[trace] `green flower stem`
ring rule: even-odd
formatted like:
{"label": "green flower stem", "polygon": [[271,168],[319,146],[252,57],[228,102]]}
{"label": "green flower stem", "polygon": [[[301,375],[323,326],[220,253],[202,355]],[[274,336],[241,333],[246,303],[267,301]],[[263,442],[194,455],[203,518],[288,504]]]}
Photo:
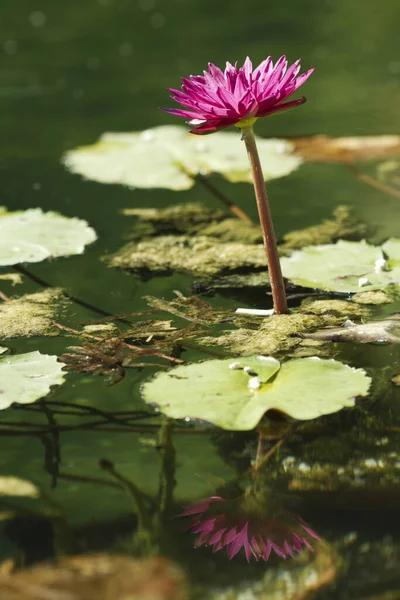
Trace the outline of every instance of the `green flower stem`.
{"label": "green flower stem", "polygon": [[262,233],[267,260],[272,292],[274,311],[278,314],[283,314],[288,313],[287,303],[284,284],[274,230],[272,218],[267,194],[261,165],[255,139],[252,125],[242,128],[242,138],[245,143],[250,163]]}

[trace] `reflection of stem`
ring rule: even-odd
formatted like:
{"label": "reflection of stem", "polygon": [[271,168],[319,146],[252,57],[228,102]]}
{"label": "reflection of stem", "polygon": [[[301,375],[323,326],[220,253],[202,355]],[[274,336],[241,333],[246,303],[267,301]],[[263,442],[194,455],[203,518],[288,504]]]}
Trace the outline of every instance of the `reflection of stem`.
{"label": "reflection of stem", "polygon": [[253,468],[255,470],[261,468],[271,457],[286,441],[289,436],[293,433],[294,427],[293,425],[287,432],[270,450],[259,459],[258,464],[256,463]]}
{"label": "reflection of stem", "polygon": [[220,201],[236,216],[240,219],[248,222],[252,223],[252,219],[237,205],[229,199],[212,184],[210,182],[207,178],[200,174],[198,174],[195,179],[203,185],[207,189]]}
{"label": "reflection of stem", "polygon": [[51,428],[50,439],[46,436],[42,436],[42,440],[45,450],[45,468],[51,476],[51,487],[55,488],[57,484],[57,478],[59,470],[59,465],[61,461],[61,455],[59,435],[58,424],[50,407],[42,399],[39,403],[40,408],[46,417]]}
{"label": "reflection of stem", "polygon": [[251,169],[258,209],[259,217],[263,235],[264,247],[266,253],[273,300],[274,309],[277,314],[288,313],[287,301],[286,300],[284,283],[281,269],[279,256],[271,213],[265,185],[263,173],[252,126],[242,127],[242,138],[245,143]]}
{"label": "reflection of stem", "polygon": [[136,512],[138,520],[138,526],[134,536],[134,540],[137,544],[139,549],[146,554],[154,548],[155,542],[154,528],[149,508],[149,497],[145,494],[131,481],[116,471],[112,462],[104,459],[102,459],[99,464],[101,468],[109,473],[116,481],[120,483],[123,488],[129,495],[133,501],[134,511]]}
{"label": "reflection of stem", "polygon": [[264,455],[266,438],[262,430],[258,431],[258,442],[255,461],[254,462],[254,469],[258,469],[260,465],[262,459]]}
{"label": "reflection of stem", "polygon": [[[258,454],[258,446],[257,453],[257,457],[254,465],[253,465],[243,473],[237,477],[234,481],[235,483],[240,481],[244,479],[254,472],[260,469],[271,457],[287,440],[292,434],[295,429],[295,425],[292,425],[286,432],[283,437],[278,440],[267,453],[262,456]],[[259,447],[260,445],[260,436],[259,438]],[[263,445],[265,439],[263,436]]]}
{"label": "reflection of stem", "polygon": [[173,421],[164,416],[162,425],[159,432],[158,445],[162,460],[160,475],[159,494],[159,520],[161,524],[170,512],[173,498],[173,491],[176,483],[175,478],[175,460],[176,454],[172,441]]}
{"label": "reflection of stem", "polygon": [[400,191],[380,181],[369,175],[362,172],[352,163],[344,163],[348,170],[354,175],[361,181],[373,187],[398,198],[400,198]]}

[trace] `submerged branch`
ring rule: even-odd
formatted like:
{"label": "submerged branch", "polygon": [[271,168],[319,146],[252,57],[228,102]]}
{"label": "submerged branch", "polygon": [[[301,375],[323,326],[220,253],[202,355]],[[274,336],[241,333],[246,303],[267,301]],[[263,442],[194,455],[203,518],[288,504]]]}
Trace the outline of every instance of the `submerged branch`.
{"label": "submerged branch", "polygon": [[[129,321],[123,318],[114,317],[111,313],[105,310],[77,297],[72,295],[65,291],[62,291],[66,298],[79,305],[91,311],[108,318],[109,317],[126,324],[131,325]],[[55,287],[30,271],[20,265],[13,265],[14,270],[30,279],[32,281],[40,285],[45,288],[51,288]]]}
{"label": "submerged branch", "polygon": [[344,163],[347,169],[361,181],[372,187],[389,194],[397,198],[400,198],[400,191],[393,187],[380,181],[369,175],[362,172],[352,163]]}
{"label": "submerged branch", "polygon": [[200,174],[199,174],[194,178],[207,189],[220,201],[236,216],[240,219],[251,223],[253,222],[251,218],[237,205],[229,199],[212,184],[210,182],[207,178]]}

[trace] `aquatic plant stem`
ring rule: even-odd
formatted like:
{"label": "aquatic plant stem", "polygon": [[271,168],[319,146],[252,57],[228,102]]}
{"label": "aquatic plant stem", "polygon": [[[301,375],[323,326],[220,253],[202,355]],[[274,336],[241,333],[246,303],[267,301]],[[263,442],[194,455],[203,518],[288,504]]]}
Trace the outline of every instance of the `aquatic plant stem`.
{"label": "aquatic plant stem", "polygon": [[284,284],[276,241],[272,218],[267,194],[260,160],[255,139],[252,125],[242,127],[242,139],[245,143],[251,169],[262,233],[267,260],[272,292],[274,311],[278,314],[284,314],[288,313],[287,303]]}

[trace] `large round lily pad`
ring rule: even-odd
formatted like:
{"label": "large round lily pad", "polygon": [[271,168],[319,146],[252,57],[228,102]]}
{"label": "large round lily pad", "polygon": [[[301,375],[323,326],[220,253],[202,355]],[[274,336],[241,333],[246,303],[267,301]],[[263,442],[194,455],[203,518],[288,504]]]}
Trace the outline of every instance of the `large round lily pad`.
{"label": "large round lily pad", "polygon": [[347,292],[356,292],[383,289],[391,284],[400,285],[400,240],[391,239],[381,247],[369,245],[366,241],[354,242],[340,240],[335,244],[311,246],[295,252],[289,257],[281,258],[283,276],[297,285],[330,291]]}
{"label": "large round lily pad", "polygon": [[66,256],[83,253],[85,246],[96,239],[96,233],[85,221],[77,218],[68,218],[54,212],[45,213],[39,208],[24,211],[8,212],[4,210],[0,211],[0,266],[11,265],[26,262],[38,262],[50,257]]}
{"label": "large round lily pad", "polygon": [[273,357],[250,356],[237,359],[212,360],[180,366],[157,375],[142,386],[144,402],[157,405],[163,413],[172,418],[188,418],[205,420],[227,430],[250,430],[256,426],[266,411],[274,409],[299,420],[313,419],[325,414],[333,413],[347,406],[353,406],[355,397],[367,393],[371,381],[362,369],[355,369],[334,360],[322,360],[316,357],[292,360],[282,365]]}
{"label": "large round lily pad", "polygon": [[[103,183],[117,183],[140,188],[166,188],[176,190],[190,189],[195,184],[194,177],[199,174],[206,175],[217,172],[230,181],[252,182],[247,156],[239,132],[218,132],[204,139],[189,133],[186,128],[179,126],[160,126],[140,132],[120,133],[104,133],[96,144],[76,148],[68,152],[63,159],[68,169],[89,179]],[[292,155],[293,145],[288,141],[276,139],[263,140],[258,138],[258,146],[265,180],[281,177],[289,174],[301,164],[302,158]]]}
{"label": "large round lily pad", "polygon": [[9,356],[8,354],[0,359],[0,409],[7,409],[12,403],[27,404],[32,403],[48,394],[52,386],[62,384],[65,378],[65,374],[62,370],[65,364],[57,361],[57,356],[42,354],[37,351]]}

